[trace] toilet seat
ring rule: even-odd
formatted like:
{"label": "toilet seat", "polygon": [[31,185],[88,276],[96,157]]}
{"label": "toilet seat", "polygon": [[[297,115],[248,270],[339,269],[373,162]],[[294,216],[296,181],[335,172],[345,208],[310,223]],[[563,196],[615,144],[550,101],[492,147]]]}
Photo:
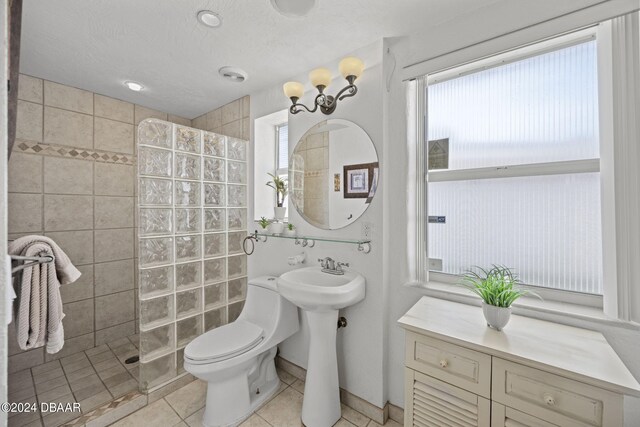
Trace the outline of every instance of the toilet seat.
{"label": "toilet seat", "polygon": [[237,320],[234,322],[217,328],[199,336],[189,343],[185,349],[184,358],[195,364],[213,363],[228,359],[248,351],[258,345],[264,338],[264,332],[262,328],[249,322],[242,320]]}

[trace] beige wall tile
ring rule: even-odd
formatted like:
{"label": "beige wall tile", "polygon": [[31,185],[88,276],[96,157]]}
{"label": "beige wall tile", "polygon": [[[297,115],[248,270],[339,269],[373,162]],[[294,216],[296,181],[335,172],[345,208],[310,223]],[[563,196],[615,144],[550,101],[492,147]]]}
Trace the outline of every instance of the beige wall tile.
{"label": "beige wall tile", "polygon": [[45,231],[85,230],[93,229],[93,196],[65,195],[44,195],[44,215]]}
{"label": "beige wall tile", "polygon": [[134,108],[135,114],[135,119],[134,123],[137,125],[142,121],[148,118],[156,118],[162,120],[167,120],[168,116],[167,113],[152,109],[141,106],[136,104]]}
{"label": "beige wall tile", "polygon": [[189,119],[182,117],[174,115],[169,114],[168,117],[168,121],[174,123],[182,125],[191,127],[193,122]]}
{"label": "beige wall tile", "polygon": [[98,330],[135,320],[134,299],[134,291],[133,290],[97,297],[96,298],[95,314],[96,318],[95,323],[97,331]]}
{"label": "beige wall tile", "polygon": [[112,342],[117,339],[123,337],[129,336],[135,334],[136,330],[137,322],[131,321],[122,324],[102,329],[96,331],[96,345],[100,345],[105,343]]}
{"label": "beige wall tile", "polygon": [[36,194],[9,193],[8,196],[8,231],[12,233],[33,232],[42,232],[42,214],[43,204],[42,195]]}
{"label": "beige wall tile", "polygon": [[242,120],[238,120],[233,122],[223,125],[219,133],[229,136],[237,138],[242,138]]}
{"label": "beige wall tile", "polygon": [[93,231],[62,231],[60,232],[47,232],[46,236],[52,238],[70,258],[73,264],[80,265],[93,263]]}
{"label": "beige wall tile", "polygon": [[222,112],[221,117],[221,124],[224,125],[242,119],[242,102],[241,98],[231,102],[225,105],[221,108]]}
{"label": "beige wall tile", "polygon": [[65,315],[63,322],[65,338],[71,338],[93,332],[94,320],[94,299],[87,299],[85,300],[69,303],[63,305],[63,311]]}
{"label": "beige wall tile", "polygon": [[95,162],[95,195],[134,196],[134,166]]}
{"label": "beige wall tile", "polygon": [[100,296],[134,289],[134,259],[122,260],[95,264],[95,295]]}
{"label": "beige wall tile", "polygon": [[89,149],[93,148],[93,117],[89,115],[60,109],[51,107],[45,107],[44,118],[44,142],[50,144],[55,144],[75,147]]}
{"label": "beige wall tile", "polygon": [[103,262],[133,258],[134,257],[133,228],[121,229],[95,230],[95,262]]}
{"label": "beige wall tile", "polygon": [[222,111],[220,108],[213,110],[206,114],[206,130],[212,131],[211,130],[222,126]]}
{"label": "beige wall tile", "polygon": [[115,120],[132,124],[134,123],[134,104],[116,99],[97,94],[94,95],[95,116]]}
{"label": "beige wall tile", "polygon": [[111,151],[121,153],[133,154],[134,148],[134,127],[133,125],[98,117],[96,117],[94,123],[94,148],[100,150]]}
{"label": "beige wall tile", "polygon": [[71,302],[93,298],[94,294],[94,275],[93,273],[94,269],[93,264],[76,266],[81,273],[80,278],[71,284],[62,285],[60,288],[61,295],[63,303],[71,303]]}
{"label": "beige wall tile", "polygon": [[249,140],[250,140],[250,119],[248,118],[243,118],[242,121],[242,139]]}
{"label": "beige wall tile", "polygon": [[37,193],[41,193],[43,189],[43,157],[39,155],[25,154],[18,152],[13,152],[9,161],[8,180],[8,188],[9,192]]}
{"label": "beige wall tile", "polygon": [[192,122],[191,126],[198,129],[206,130],[207,126],[207,114],[204,114],[192,120]]}
{"label": "beige wall tile", "polygon": [[134,197],[129,197],[95,196],[95,229],[120,228],[134,227]]}
{"label": "beige wall tile", "polygon": [[17,109],[16,130],[16,138],[23,139],[31,141],[42,142],[43,138],[43,109],[42,105],[19,100]]}
{"label": "beige wall tile", "polygon": [[250,116],[250,96],[248,95],[241,99],[242,101],[242,117],[245,118],[249,118]]}
{"label": "beige wall tile", "polygon": [[44,348],[39,348],[27,351],[8,357],[8,372],[11,373],[17,372],[44,363]]}
{"label": "beige wall tile", "polygon": [[57,353],[53,354],[45,354],[46,361],[56,360],[94,347],[95,337],[93,331],[91,333],[71,338],[65,339],[65,344],[62,350]]}
{"label": "beige wall tile", "polygon": [[56,194],[82,194],[89,195],[93,193],[93,176],[94,162],[89,161],[46,156],[44,159],[44,189],[45,193]]}
{"label": "beige wall tile", "polygon": [[88,91],[44,80],[44,104],[50,106],[87,114],[93,114],[93,93]]}
{"label": "beige wall tile", "polygon": [[18,99],[41,104],[43,103],[43,80],[41,79],[22,74],[19,75],[18,90]]}

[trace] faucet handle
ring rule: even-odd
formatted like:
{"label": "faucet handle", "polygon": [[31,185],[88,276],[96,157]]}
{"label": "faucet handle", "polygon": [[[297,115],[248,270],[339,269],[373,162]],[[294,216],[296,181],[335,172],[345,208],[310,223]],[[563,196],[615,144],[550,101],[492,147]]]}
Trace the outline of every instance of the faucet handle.
{"label": "faucet handle", "polygon": [[342,267],[348,267],[350,266],[349,263],[336,262],[336,270],[338,271],[342,271]]}
{"label": "faucet handle", "polygon": [[318,261],[320,264],[321,268],[326,268],[326,264],[327,264],[325,259],[319,258]]}

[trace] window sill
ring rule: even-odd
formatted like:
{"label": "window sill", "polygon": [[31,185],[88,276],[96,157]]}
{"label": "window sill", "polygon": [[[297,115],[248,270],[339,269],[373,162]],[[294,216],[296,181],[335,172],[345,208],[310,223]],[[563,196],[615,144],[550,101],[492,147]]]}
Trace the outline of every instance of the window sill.
{"label": "window sill", "polygon": [[[640,325],[633,322],[626,322],[611,318],[605,315],[601,308],[556,301],[541,301],[535,298],[523,297],[512,305],[514,314],[571,325],[580,325],[576,321],[588,322],[634,330],[640,330]],[[430,281],[428,282],[411,282],[404,285],[413,288],[425,295],[440,299],[453,301],[465,304],[481,306],[479,298],[470,291],[459,286],[440,282]]]}

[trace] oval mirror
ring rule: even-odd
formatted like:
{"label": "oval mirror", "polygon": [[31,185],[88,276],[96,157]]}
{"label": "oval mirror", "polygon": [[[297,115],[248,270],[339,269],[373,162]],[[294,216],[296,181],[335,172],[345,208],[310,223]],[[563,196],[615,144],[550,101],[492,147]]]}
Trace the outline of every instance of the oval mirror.
{"label": "oval mirror", "polygon": [[379,176],[378,157],[373,143],[364,130],[350,121],[339,119],[330,119],[319,123],[308,130],[299,140],[290,159],[289,170],[290,197],[299,214],[309,223],[319,228],[333,230],[347,226],[357,220],[369,206],[376,192]]}

